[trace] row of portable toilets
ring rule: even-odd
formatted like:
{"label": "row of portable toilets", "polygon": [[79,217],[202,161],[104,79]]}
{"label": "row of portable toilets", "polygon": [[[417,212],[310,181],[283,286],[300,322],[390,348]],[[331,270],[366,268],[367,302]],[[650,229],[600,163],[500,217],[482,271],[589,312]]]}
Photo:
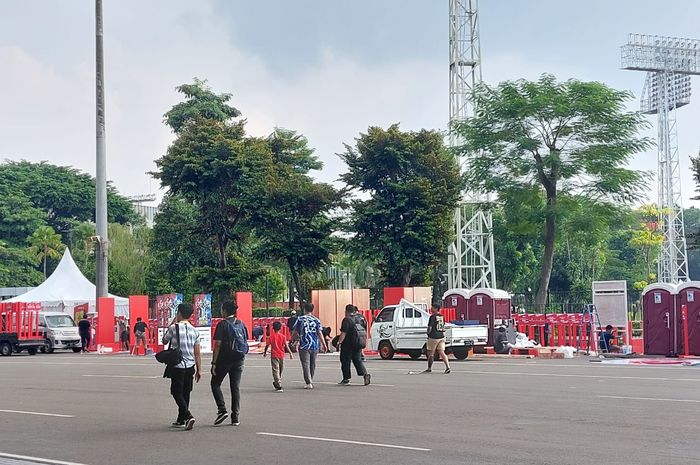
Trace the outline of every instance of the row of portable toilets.
{"label": "row of portable toilets", "polygon": [[[692,281],[678,284],[656,283],[647,286],[642,293],[643,334],[644,340],[644,353],[650,355],[676,355],[681,354],[700,355],[700,281]],[[686,336],[688,343],[687,352],[685,345]]]}
{"label": "row of portable toilets", "polygon": [[487,345],[492,346],[493,342],[494,327],[507,322],[512,318],[511,295],[504,290],[489,288],[461,289],[450,289],[443,294],[443,307],[455,308],[455,316],[458,320],[463,314],[465,320],[476,321],[480,324],[489,325],[489,337]]}

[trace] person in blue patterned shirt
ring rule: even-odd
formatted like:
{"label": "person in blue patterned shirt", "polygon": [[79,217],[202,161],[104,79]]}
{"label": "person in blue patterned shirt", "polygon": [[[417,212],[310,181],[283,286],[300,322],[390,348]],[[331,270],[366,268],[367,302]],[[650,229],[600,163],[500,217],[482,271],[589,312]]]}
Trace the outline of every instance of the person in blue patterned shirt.
{"label": "person in blue patterned shirt", "polygon": [[293,327],[292,341],[299,341],[299,358],[301,362],[305,384],[304,389],[313,389],[313,378],[315,371],[316,357],[319,350],[326,352],[327,346],[322,331],[322,326],[320,320],[313,315],[314,305],[307,302],[304,306],[304,314],[298,318]]}

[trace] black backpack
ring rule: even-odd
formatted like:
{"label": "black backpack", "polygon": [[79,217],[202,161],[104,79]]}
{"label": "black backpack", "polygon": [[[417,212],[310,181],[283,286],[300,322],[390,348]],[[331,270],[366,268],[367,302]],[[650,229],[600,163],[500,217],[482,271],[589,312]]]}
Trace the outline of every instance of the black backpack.
{"label": "black backpack", "polygon": [[223,345],[231,358],[236,359],[242,359],[249,351],[249,347],[247,342],[248,336],[247,329],[241,320],[236,320],[234,323],[227,319],[223,323],[229,325],[229,330],[228,337],[231,339],[226,341],[227,344]]}
{"label": "black backpack", "polygon": [[355,345],[359,348],[363,349],[366,348],[367,340],[367,323],[363,316],[359,314],[355,314],[353,317],[354,326],[355,330]]}

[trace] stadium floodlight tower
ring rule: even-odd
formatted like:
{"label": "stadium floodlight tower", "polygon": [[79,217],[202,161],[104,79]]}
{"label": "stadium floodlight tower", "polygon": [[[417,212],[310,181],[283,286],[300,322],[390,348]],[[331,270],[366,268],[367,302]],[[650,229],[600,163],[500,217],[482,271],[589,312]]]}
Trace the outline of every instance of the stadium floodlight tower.
{"label": "stadium floodlight tower", "polygon": [[659,282],[676,283],[689,280],[688,264],[682,205],[679,157],[677,143],[676,109],[689,103],[690,91],[690,75],[700,75],[699,60],[700,40],[648,35],[630,34],[627,44],[622,47],[622,65],[624,69],[646,71],[647,75],[641,98],[641,111],[646,114],[658,114],[658,206],[663,237],[663,242],[658,262],[658,274],[657,278]]}
{"label": "stadium floodlight tower", "polygon": [[[455,213],[455,223],[456,241],[448,247],[448,288],[460,288],[495,287],[495,264],[492,229],[492,214],[479,209],[479,205],[488,199],[479,193],[467,192]],[[449,29],[450,123],[465,120],[474,115],[474,90],[481,81],[481,60],[477,0],[449,0]],[[460,145],[460,139],[450,130],[449,144],[454,147]]]}

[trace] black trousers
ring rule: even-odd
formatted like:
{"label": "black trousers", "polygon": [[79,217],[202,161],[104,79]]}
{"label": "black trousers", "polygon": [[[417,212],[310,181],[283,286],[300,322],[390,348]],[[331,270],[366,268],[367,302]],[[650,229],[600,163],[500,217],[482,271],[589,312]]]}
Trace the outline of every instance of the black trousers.
{"label": "black trousers", "polygon": [[217,407],[219,413],[223,413],[227,411],[225,402],[221,387],[224,379],[228,374],[231,394],[231,405],[232,419],[238,420],[240,413],[240,383],[244,366],[244,359],[233,363],[221,364],[216,364],[216,375],[211,378],[211,388]]}
{"label": "black trousers", "polygon": [[195,372],[195,367],[185,368],[170,368],[171,386],[171,394],[175,401],[178,407],[178,411],[177,422],[183,422],[192,417],[192,415],[189,410],[190,394],[193,387],[193,380]]}
{"label": "black trousers", "polygon": [[351,348],[341,345],[340,356],[342,375],[343,373],[343,379],[351,379],[351,363],[355,366],[358,376],[364,376],[367,372],[361,357],[362,357],[362,348]]}
{"label": "black trousers", "polygon": [[90,333],[84,334],[86,333],[82,333],[80,334],[82,349],[83,351],[87,351],[90,345],[91,337]]}

